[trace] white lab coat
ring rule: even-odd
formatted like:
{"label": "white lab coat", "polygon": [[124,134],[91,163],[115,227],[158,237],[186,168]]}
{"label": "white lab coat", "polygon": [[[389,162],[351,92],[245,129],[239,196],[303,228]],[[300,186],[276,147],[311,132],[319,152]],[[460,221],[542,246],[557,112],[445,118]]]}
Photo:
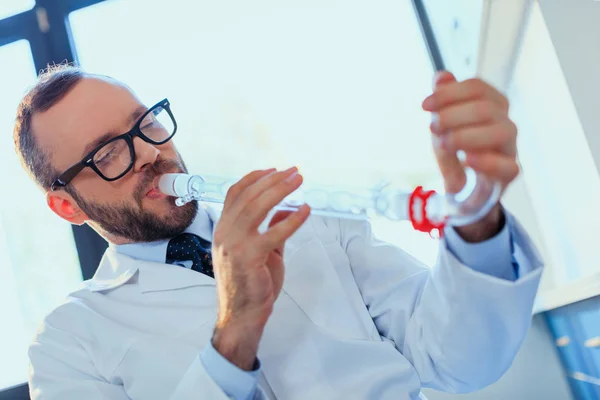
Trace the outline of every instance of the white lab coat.
{"label": "white lab coat", "polygon": [[[430,270],[398,248],[373,239],[368,223],[311,217],[288,242],[285,253],[285,282],[263,335],[258,354],[263,369],[256,398],[299,399],[418,399],[421,386],[456,392],[477,390],[497,380],[510,365],[529,327],[533,303],[541,271],[535,251],[527,240],[516,244],[515,255],[519,263],[533,271],[513,282],[479,273],[463,265],[442,245],[437,266]],[[224,400],[228,398],[207,372],[198,355],[211,338],[216,315],[216,293],[213,279],[185,268],[134,259],[108,248],[96,275],[48,316],[30,349],[30,389],[33,400],[158,399],[207,399]]]}

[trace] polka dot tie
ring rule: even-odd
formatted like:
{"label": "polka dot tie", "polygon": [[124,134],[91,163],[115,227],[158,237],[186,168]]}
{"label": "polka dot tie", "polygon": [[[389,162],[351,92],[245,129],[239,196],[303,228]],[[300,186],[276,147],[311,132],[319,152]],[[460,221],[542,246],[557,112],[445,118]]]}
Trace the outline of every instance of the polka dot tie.
{"label": "polka dot tie", "polygon": [[192,269],[196,271],[214,278],[211,250],[211,243],[194,234],[184,233],[170,240],[167,249],[166,262],[171,264],[183,261],[193,261]]}

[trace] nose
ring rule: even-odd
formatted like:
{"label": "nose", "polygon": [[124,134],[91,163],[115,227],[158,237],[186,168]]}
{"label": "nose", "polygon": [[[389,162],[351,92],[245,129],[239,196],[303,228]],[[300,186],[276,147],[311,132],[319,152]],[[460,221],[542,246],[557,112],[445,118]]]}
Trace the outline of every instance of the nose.
{"label": "nose", "polygon": [[135,153],[135,163],[133,168],[135,172],[139,172],[145,168],[146,166],[154,164],[160,154],[160,150],[155,146],[143,140],[138,137],[134,137],[133,141],[134,145]]}

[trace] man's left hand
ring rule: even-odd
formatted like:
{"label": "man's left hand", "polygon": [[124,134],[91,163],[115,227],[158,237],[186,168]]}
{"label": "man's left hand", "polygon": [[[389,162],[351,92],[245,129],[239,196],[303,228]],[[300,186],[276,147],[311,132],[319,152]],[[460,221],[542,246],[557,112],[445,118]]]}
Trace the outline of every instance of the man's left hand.
{"label": "man's left hand", "polygon": [[[433,117],[430,128],[433,135],[434,152],[445,183],[445,191],[455,193],[461,190],[466,181],[464,170],[465,165],[493,180],[500,182],[505,189],[519,174],[519,167],[516,161],[516,146],[517,128],[508,116],[509,102],[500,92],[480,79],[474,79],[458,82],[452,74],[444,71],[437,74],[434,83],[434,93],[425,99],[422,106],[424,110],[431,112]],[[456,228],[457,232],[468,242],[478,242],[491,238],[500,231],[504,223],[504,216],[499,203],[486,217],[472,225]],[[464,151],[466,156],[463,166],[456,153],[459,149]]]}

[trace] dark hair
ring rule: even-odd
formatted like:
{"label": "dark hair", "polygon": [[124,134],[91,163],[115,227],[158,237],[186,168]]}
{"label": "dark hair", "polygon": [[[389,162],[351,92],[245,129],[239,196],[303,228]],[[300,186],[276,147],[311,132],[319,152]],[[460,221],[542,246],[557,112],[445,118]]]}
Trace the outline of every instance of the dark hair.
{"label": "dark hair", "polygon": [[48,110],[70,92],[73,88],[86,74],[78,67],[68,64],[51,65],[40,75],[36,83],[25,95],[18,106],[13,135],[15,149],[24,168],[43,190],[49,190],[52,183],[59,173],[53,165],[50,158],[50,154],[40,148],[35,139],[32,128],[32,119],[34,115]]}

